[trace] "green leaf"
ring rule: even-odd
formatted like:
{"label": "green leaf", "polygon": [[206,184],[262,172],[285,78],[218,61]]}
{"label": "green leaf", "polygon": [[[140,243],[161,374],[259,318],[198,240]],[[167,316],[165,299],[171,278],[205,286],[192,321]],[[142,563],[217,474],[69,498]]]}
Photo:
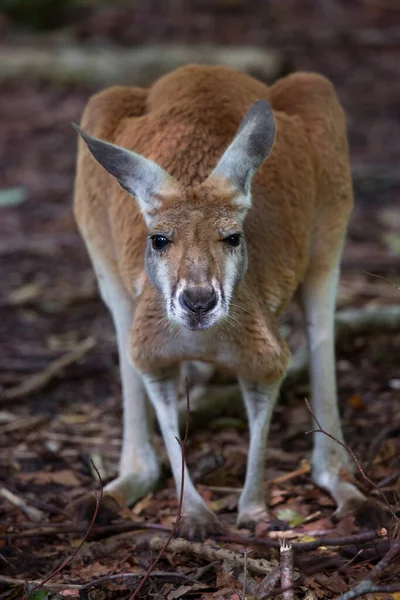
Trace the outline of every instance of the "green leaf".
{"label": "green leaf", "polygon": [[49,594],[48,590],[43,589],[39,589],[34,591],[33,591],[29,594],[28,599],[29,600],[45,600],[48,598],[48,594]]}
{"label": "green leaf", "polygon": [[278,519],[285,521],[293,528],[299,525],[304,521],[305,517],[304,517],[292,509],[288,508],[283,508],[278,513]]}

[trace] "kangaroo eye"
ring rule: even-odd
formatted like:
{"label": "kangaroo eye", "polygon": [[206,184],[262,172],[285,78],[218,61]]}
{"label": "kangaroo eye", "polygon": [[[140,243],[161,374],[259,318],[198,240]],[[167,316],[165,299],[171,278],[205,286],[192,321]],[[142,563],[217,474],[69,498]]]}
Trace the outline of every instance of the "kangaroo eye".
{"label": "kangaroo eye", "polygon": [[228,245],[232,247],[238,247],[240,244],[241,235],[239,234],[233,234],[223,239],[224,242]]}
{"label": "kangaroo eye", "polygon": [[155,235],[151,237],[152,245],[153,249],[158,251],[162,250],[167,247],[170,243],[170,241],[164,236],[159,235]]}

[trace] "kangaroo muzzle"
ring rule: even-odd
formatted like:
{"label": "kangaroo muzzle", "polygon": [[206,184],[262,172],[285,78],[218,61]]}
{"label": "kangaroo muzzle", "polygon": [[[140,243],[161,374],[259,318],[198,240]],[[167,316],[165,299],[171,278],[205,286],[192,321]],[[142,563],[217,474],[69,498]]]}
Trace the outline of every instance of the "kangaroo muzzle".
{"label": "kangaroo muzzle", "polygon": [[179,302],[182,308],[186,311],[188,311],[194,315],[201,316],[211,311],[216,306],[218,299],[218,297],[212,285],[187,285],[180,295]]}

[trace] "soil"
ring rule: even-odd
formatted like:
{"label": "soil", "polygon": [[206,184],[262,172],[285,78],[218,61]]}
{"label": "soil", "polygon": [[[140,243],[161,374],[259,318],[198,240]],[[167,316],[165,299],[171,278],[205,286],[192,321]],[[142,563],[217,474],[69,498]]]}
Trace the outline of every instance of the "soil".
{"label": "soil", "polygon": [[[43,578],[73,552],[86,531],[82,523],[73,524],[67,510],[76,497],[99,486],[90,460],[101,466],[103,479],[111,478],[117,467],[121,434],[120,392],[116,349],[111,319],[99,298],[91,266],[73,220],[71,205],[75,164],[76,136],[69,123],[78,121],[89,96],[97,90],[84,86],[26,79],[0,82],[0,189],[18,188],[24,200],[19,206],[1,207],[0,228],[0,390],[10,390],[75,348],[77,343],[94,335],[96,346],[36,393],[7,402],[0,400],[0,484],[43,511],[49,532],[31,533],[35,526],[24,513],[0,496],[0,590],[10,598],[22,596],[24,587],[4,582],[4,577],[25,581]],[[400,65],[399,8],[395,2],[360,1],[351,5],[332,0],[320,3],[270,2],[231,0],[162,3],[152,0],[134,9],[116,5],[90,9],[68,27],[68,35],[82,43],[126,45],[176,41],[258,45],[276,48],[285,58],[287,70],[314,70],[329,76],[334,83],[347,114],[356,203],[346,243],[338,302],[340,307],[372,307],[399,303],[400,228],[400,168]],[[400,332],[381,332],[350,337],[338,347],[337,368],[339,396],[346,439],[371,478],[395,507],[400,493],[400,449],[399,372]],[[186,456],[195,484],[232,533],[237,533],[234,523],[238,492],[243,482],[248,440],[246,424],[241,420],[217,420],[190,434]],[[137,573],[137,580],[109,581],[87,593],[93,597],[128,597],[155,554],[140,542],[155,534],[145,530],[117,533],[113,531],[95,530],[74,561],[51,581],[65,583],[64,595],[78,595],[69,585],[120,572]],[[371,543],[295,552],[295,563],[302,574],[297,597],[334,598],[364,578],[389,547],[386,538]],[[350,517],[335,525],[331,519],[334,508],[331,498],[313,484],[309,472],[269,486],[270,505],[278,528],[289,528],[297,541],[306,541],[325,530],[332,536],[351,536],[363,530]],[[179,598],[193,597],[238,598],[242,595],[239,573],[225,571],[222,564],[192,554],[165,554],[141,593],[142,597]],[[308,385],[283,390],[283,398],[275,413],[266,458],[266,481],[294,472],[311,453],[310,418],[304,402]],[[120,522],[171,525],[176,517],[177,499],[158,432],[155,440],[166,466],[159,490],[120,515]],[[2,21],[1,36],[8,43],[24,36],[8,18]],[[284,319],[295,345],[302,323],[292,308]],[[400,585],[400,561],[390,563],[381,583]],[[277,558],[277,550],[252,546],[249,557]],[[243,553],[243,544],[219,541],[217,546]],[[268,528],[258,527],[255,535],[270,539]]]}

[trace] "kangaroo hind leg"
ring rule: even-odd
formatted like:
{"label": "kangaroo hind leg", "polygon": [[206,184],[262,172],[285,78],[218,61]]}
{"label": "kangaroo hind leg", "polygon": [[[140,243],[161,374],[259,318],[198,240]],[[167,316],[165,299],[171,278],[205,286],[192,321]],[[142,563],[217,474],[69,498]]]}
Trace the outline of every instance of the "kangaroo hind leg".
{"label": "kangaroo hind leg", "polygon": [[[130,505],[151,491],[159,481],[159,466],[152,442],[148,416],[148,403],[144,386],[141,375],[135,370],[128,358],[127,347],[129,330],[132,323],[133,309],[131,300],[117,274],[90,249],[92,261],[96,274],[102,298],[110,310],[115,327],[119,356],[122,389],[123,411],[123,435],[119,471],[119,476],[104,487],[104,507],[112,507],[116,509]],[[76,511],[87,514],[79,506]]]}

